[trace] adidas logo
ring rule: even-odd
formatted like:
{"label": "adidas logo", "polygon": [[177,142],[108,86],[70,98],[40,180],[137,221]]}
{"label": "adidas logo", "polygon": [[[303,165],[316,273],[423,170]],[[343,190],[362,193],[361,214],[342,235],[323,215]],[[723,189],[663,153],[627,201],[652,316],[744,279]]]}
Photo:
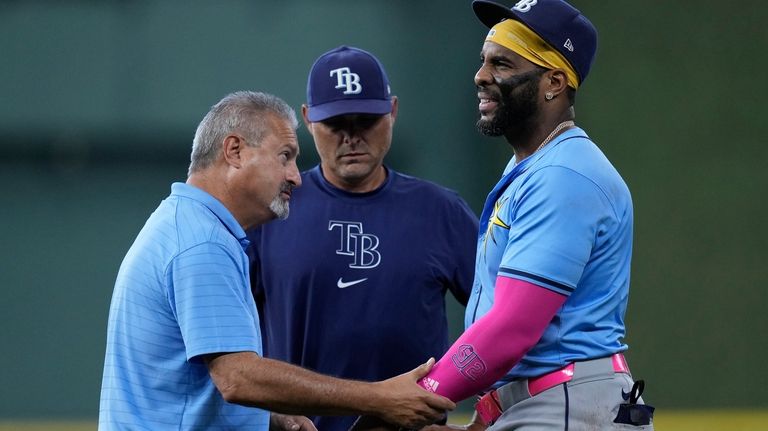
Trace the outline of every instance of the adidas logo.
{"label": "adidas logo", "polygon": [[436,392],[437,389],[439,385],[439,382],[435,381],[435,380],[428,377],[425,377],[422,381],[422,385],[426,387],[424,388],[431,392]]}

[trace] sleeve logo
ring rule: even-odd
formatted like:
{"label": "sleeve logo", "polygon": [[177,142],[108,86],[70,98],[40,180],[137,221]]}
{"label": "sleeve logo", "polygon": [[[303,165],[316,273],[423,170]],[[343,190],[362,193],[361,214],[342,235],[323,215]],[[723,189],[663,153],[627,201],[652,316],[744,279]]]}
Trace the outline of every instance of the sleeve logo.
{"label": "sleeve logo", "polygon": [[464,345],[459,346],[458,351],[452,355],[451,359],[454,365],[462,375],[470,380],[475,381],[484,375],[486,371],[486,366],[482,360],[474,350],[472,346],[464,344]]}

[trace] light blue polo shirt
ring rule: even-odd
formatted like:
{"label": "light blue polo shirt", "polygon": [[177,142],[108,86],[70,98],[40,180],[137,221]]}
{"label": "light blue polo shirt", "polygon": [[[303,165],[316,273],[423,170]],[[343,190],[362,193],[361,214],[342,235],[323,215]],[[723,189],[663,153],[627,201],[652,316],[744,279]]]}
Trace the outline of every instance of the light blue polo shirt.
{"label": "light blue polo shirt", "polygon": [[247,257],[244,251],[248,244],[245,233],[229,211],[208,193],[188,184],[174,182],[171,192],[150,217],[126,255],[117,276],[110,309],[100,405],[99,429],[182,430],[268,430],[269,413],[263,410],[227,403],[216,388],[200,355],[222,352],[252,351],[262,355],[262,345],[258,316],[250,289]]}
{"label": "light blue polo shirt", "polygon": [[480,220],[481,235],[478,243],[475,281],[472,295],[466,310],[465,325],[468,326],[488,312],[492,305],[497,275],[502,275],[526,281],[568,297],[537,343],[507,375],[503,380],[541,375],[575,361],[604,357],[627,349],[622,340],[625,334],[624,317],[628,298],[632,245],[633,211],[630,193],[623,179],[600,150],[580,128],[572,128],[559,135],[555,140],[518,164],[512,159],[505,170],[503,177],[489,195]]}

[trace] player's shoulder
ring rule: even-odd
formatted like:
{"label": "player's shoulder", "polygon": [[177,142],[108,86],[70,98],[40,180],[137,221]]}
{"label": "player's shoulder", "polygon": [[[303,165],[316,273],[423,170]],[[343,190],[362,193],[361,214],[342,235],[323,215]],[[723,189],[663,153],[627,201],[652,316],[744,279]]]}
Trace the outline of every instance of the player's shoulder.
{"label": "player's shoulder", "polygon": [[419,207],[424,208],[430,208],[431,211],[444,211],[450,214],[458,214],[462,213],[466,214],[468,218],[476,219],[476,216],[467,203],[457,191],[439,184],[435,182],[414,176],[390,170],[390,174],[394,176],[392,184],[394,190],[401,196],[401,202],[405,202],[411,200],[416,201]]}
{"label": "player's shoulder", "polygon": [[631,204],[631,198],[628,187],[618,171],[596,143],[585,134],[579,134],[560,141],[551,149],[550,153],[543,156],[541,162],[536,164],[527,174],[525,183],[527,187],[534,187],[538,190],[545,191],[554,196],[567,196],[569,200],[577,198],[585,203],[589,198],[612,203],[611,205],[620,207]]}
{"label": "player's shoulder", "polygon": [[389,169],[390,175],[393,175],[393,185],[400,190],[413,191],[418,191],[438,199],[457,200],[462,200],[458,192],[449,188],[432,181]]}
{"label": "player's shoulder", "polygon": [[593,180],[597,180],[607,174],[611,177],[619,175],[616,169],[596,142],[580,129],[576,129],[573,133],[553,144],[533,167],[532,171],[543,169],[549,171],[561,169],[568,170],[573,174],[584,176]]}
{"label": "player's shoulder", "polygon": [[561,164],[565,166],[571,166],[578,169],[586,169],[595,168],[599,169],[606,164],[611,165],[609,161],[598,144],[590,137],[585,132],[581,131],[565,138],[555,144],[552,150],[554,165]]}

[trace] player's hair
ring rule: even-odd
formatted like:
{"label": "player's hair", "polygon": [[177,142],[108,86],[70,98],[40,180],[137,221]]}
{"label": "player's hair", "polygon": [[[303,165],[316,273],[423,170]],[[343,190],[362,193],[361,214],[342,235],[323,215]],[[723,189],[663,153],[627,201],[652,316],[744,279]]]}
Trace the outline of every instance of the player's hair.
{"label": "player's hair", "polygon": [[210,167],[221,153],[221,143],[228,134],[238,133],[244,136],[249,145],[259,145],[262,140],[272,132],[269,122],[269,113],[289,122],[295,131],[298,126],[295,111],[283,100],[271,94],[249,91],[239,91],[230,94],[214,105],[198,125],[193,141],[190,165],[188,175]]}

